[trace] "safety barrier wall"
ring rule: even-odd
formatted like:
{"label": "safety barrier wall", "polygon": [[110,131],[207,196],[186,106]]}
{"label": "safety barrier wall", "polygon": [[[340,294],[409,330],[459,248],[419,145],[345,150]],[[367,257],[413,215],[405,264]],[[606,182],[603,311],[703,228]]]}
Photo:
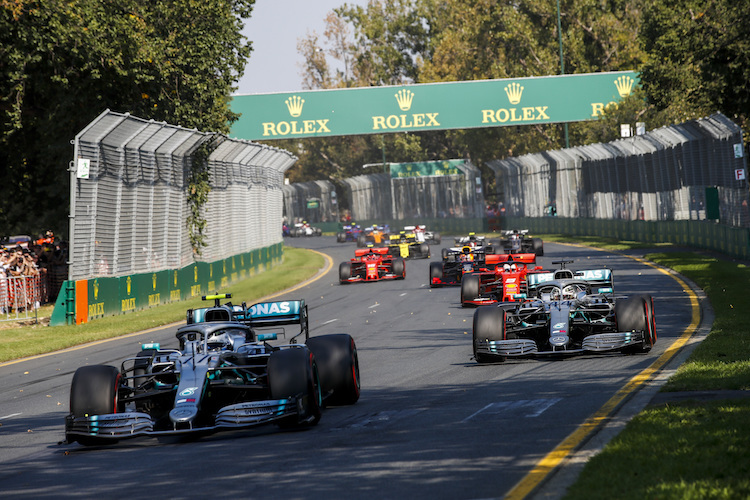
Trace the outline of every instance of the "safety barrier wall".
{"label": "safety barrier wall", "polygon": [[15,321],[36,318],[36,312],[40,304],[47,301],[47,295],[46,284],[41,275],[34,276],[0,276],[0,321]]}
{"label": "safety barrier wall", "polygon": [[[83,129],[74,140],[74,159],[70,167],[71,196],[70,211],[69,266],[67,290],[58,296],[71,301],[84,296],[69,293],[72,283],[94,283],[100,288],[104,277],[132,285],[135,276],[145,275],[157,277],[173,273],[179,274],[234,258],[242,259],[256,251],[280,247],[283,204],[282,186],[285,171],[294,164],[297,158],[287,151],[242,140],[231,139],[221,134],[200,132],[159,122],[149,121],[107,110]],[[198,221],[203,223],[204,245],[196,252],[190,242],[191,234],[188,222],[193,214],[188,198],[197,188],[189,184],[195,162],[207,164],[209,190],[204,204],[199,207]],[[55,310],[53,316],[71,321],[70,309],[81,309],[80,305],[66,303],[61,311]],[[108,312],[132,310],[133,298],[118,292],[125,302],[119,307],[104,307]],[[140,305],[145,298],[134,301]]]}
{"label": "safety barrier wall", "polygon": [[505,215],[520,217],[540,217],[548,213],[567,218],[653,221],[714,220],[731,227],[750,227],[749,195],[746,177],[747,170],[741,129],[724,115],[716,114],[710,117],[652,131],[642,135],[605,144],[596,144],[488,162],[495,174],[499,200]]}
{"label": "safety barrier wall", "polygon": [[132,312],[168,303],[175,302],[213,293],[230,285],[235,282],[251,277],[280,263],[283,256],[283,243],[255,250],[212,262],[197,262],[178,270],[168,270],[117,277],[102,277],[80,280],[69,280],[65,282],[60,293],[50,322],[51,326],[86,323],[90,320],[108,316]]}
{"label": "safety barrier wall", "polygon": [[504,229],[527,229],[534,234],[561,234],[577,236],[598,236],[622,240],[652,243],[667,243],[719,252],[734,258],[750,259],[750,229],[732,227],[707,221],[635,221],[556,217],[515,217],[507,216],[502,218],[501,225]]}
{"label": "safety barrier wall", "polygon": [[309,182],[287,184],[282,187],[284,202],[284,216],[290,225],[297,220],[303,220],[311,223],[315,223],[338,220],[338,202],[335,187],[330,181],[321,180]]}

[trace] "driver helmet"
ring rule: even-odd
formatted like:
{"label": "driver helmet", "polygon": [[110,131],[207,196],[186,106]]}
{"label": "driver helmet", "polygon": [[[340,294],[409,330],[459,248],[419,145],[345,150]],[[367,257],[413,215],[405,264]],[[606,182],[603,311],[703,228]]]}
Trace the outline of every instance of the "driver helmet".
{"label": "driver helmet", "polygon": [[511,266],[507,263],[503,265],[503,271],[507,272],[511,270]]}
{"label": "driver helmet", "polygon": [[464,254],[468,254],[471,253],[471,247],[467,246],[464,246],[462,250]]}
{"label": "driver helmet", "polygon": [[517,267],[515,263],[514,263],[510,265],[510,270],[512,271],[516,271],[517,269]]}

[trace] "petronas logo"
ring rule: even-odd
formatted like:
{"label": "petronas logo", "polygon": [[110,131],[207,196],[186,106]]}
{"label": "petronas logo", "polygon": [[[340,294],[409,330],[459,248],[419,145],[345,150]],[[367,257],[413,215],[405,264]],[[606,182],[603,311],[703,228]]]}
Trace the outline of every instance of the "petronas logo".
{"label": "petronas logo", "polygon": [[614,83],[620,96],[624,98],[625,97],[631,94],[635,82],[631,77],[627,76],[621,76],[616,79]]}
{"label": "petronas logo", "polygon": [[285,103],[288,109],[291,116],[294,117],[298,117],[301,115],[303,107],[305,100],[298,96],[293,96],[287,99],[286,99]]}
{"label": "petronas logo", "polygon": [[508,97],[511,104],[516,105],[520,103],[524,87],[519,84],[515,82],[506,86],[504,89]]}
{"label": "petronas logo", "polygon": [[395,94],[396,99],[398,103],[399,107],[402,111],[406,111],[410,110],[414,96],[414,93],[406,89],[403,89]]}

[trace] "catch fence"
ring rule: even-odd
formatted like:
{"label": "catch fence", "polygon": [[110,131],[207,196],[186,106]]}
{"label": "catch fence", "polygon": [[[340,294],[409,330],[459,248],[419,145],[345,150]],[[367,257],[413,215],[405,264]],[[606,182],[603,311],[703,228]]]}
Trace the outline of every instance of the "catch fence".
{"label": "catch fence", "polygon": [[[71,167],[71,213],[68,280],[78,280],[99,277],[112,277],[182,268],[194,262],[210,262],[280,243],[283,199],[282,189],[284,172],[296,161],[296,157],[283,150],[213,133],[205,133],[159,122],[145,120],[106,110],[74,138],[74,163]],[[199,255],[194,252],[187,223],[192,211],[188,201],[192,165],[207,152],[210,191],[199,213],[205,224],[203,232],[206,244]]]}
{"label": "catch fence", "polygon": [[741,129],[724,115],[716,114],[709,117],[655,130],[642,135],[609,143],[584,146],[487,162],[495,173],[498,199],[502,202],[505,215],[515,217],[540,217],[554,215],[558,217],[648,221],[713,220],[732,227],[749,227],[747,170]]}
{"label": "catch fence", "polygon": [[338,221],[339,215],[338,201],[335,187],[331,182],[323,180],[308,182],[287,184],[282,187],[284,199],[284,215],[289,223],[302,220],[313,223]]}

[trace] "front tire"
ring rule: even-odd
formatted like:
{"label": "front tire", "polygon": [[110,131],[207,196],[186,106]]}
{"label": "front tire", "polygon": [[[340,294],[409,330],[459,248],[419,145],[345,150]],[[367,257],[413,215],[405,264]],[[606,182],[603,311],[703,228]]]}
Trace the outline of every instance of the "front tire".
{"label": "front tire", "polygon": [[640,344],[623,348],[621,352],[628,353],[645,353],[650,351],[655,341],[656,334],[655,329],[655,321],[653,315],[653,303],[650,296],[640,296],[635,296],[616,302],[615,307],[615,314],[618,331],[622,332],[637,331],[643,331],[645,337],[644,341]]}
{"label": "front tire", "polygon": [[480,281],[479,276],[471,274],[462,277],[461,286],[461,295],[460,293],[462,307],[466,307],[468,301],[476,300],[479,296],[480,290]]}
{"label": "front tire", "polygon": [[537,256],[543,256],[544,254],[543,244],[543,240],[539,238],[532,238],[532,249],[533,253]]}
{"label": "front tire", "polygon": [[505,362],[505,356],[498,356],[477,352],[478,343],[481,341],[494,341],[505,340],[506,336],[506,332],[505,328],[506,324],[505,319],[506,311],[502,308],[494,306],[483,306],[476,309],[473,319],[473,349],[474,357],[478,363]]}
{"label": "front tire", "polygon": [[324,401],[329,405],[350,405],[356,403],[360,396],[360,374],[358,362],[358,356],[355,343],[352,337],[347,334],[332,334],[309,338],[306,343],[308,347],[313,353],[317,362],[321,388],[321,392],[327,396]]}
{"label": "front tire", "polygon": [[[111,414],[125,411],[124,405],[119,402],[119,390],[121,375],[118,369],[112,366],[104,365],[91,365],[81,367],[76,370],[71,384],[70,397],[70,412],[75,417]],[[117,439],[108,439],[88,436],[66,435],[67,442],[78,442],[85,446],[116,443]]]}
{"label": "front tire", "polygon": [[344,284],[348,283],[348,281],[351,276],[351,262],[341,262],[339,269],[339,275],[340,283]]}
{"label": "front tire", "polygon": [[392,266],[392,270],[393,274],[397,276],[397,279],[405,279],[405,261],[401,258],[397,258],[393,260]]}
{"label": "front tire", "polygon": [[278,421],[277,426],[284,428],[302,428],[316,425],[320,421],[322,400],[317,365],[312,351],[305,347],[294,347],[273,352],[269,358],[267,368],[269,385],[272,399],[285,399],[297,397],[302,399],[302,413],[298,415],[292,415]]}
{"label": "front tire", "polygon": [[433,284],[434,277],[442,281],[443,275],[443,267],[441,262],[430,262],[430,280],[429,282],[431,287],[439,287],[439,284]]}

